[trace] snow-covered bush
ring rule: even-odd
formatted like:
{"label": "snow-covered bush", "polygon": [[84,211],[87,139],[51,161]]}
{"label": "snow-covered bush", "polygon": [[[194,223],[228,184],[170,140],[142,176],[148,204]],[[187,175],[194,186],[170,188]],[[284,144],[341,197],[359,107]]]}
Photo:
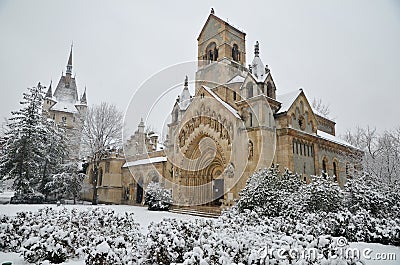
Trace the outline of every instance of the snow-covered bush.
{"label": "snow-covered bush", "polygon": [[172,203],[172,194],[171,190],[166,189],[162,187],[159,183],[153,182],[152,182],[148,184],[145,194],[145,205],[148,205],[148,209],[151,210],[158,211],[169,210],[169,208]]}
{"label": "snow-covered bush", "polygon": [[397,182],[390,186],[384,185],[371,177],[365,175],[352,179],[348,180],[345,186],[345,191],[347,195],[346,200],[350,211],[354,213],[361,209],[365,209],[373,216],[384,218],[391,216],[400,218],[400,189]]}
{"label": "snow-covered bush", "polygon": [[242,192],[241,197],[234,208],[224,214],[231,216],[232,212],[241,214],[245,223],[254,223],[254,215],[259,219],[270,220],[272,229],[289,235],[296,233],[305,235],[310,234],[317,237],[321,235],[343,236],[352,241],[376,242],[378,243],[400,245],[400,237],[400,190],[398,186],[386,187],[364,176],[348,180],[343,190],[338,184],[328,177],[322,176],[313,176],[310,184],[303,183],[294,175],[286,171],[282,176],[276,168],[261,170],[249,178],[246,188]]}
{"label": "snow-covered bush", "polygon": [[[103,259],[114,262],[116,260],[124,264],[137,263],[141,255],[141,247],[144,242],[144,238],[139,229],[139,225],[134,221],[132,213],[118,214],[109,209],[95,208],[82,211],[74,210],[45,208],[34,213],[28,212],[18,213],[16,217],[1,217],[2,223],[0,227],[0,239],[3,239],[0,245],[0,251],[12,251],[21,252],[27,261],[37,263],[47,260],[53,263],[60,263],[70,258],[79,257],[85,257],[90,260],[89,264],[103,264],[95,262]],[[106,244],[109,246],[110,250],[105,257],[102,257]]]}
{"label": "snow-covered bush", "polygon": [[336,181],[326,176],[311,176],[311,183],[306,185],[302,185],[300,189],[295,193],[304,200],[305,204],[304,210],[312,213],[315,212],[335,212],[339,211],[344,208],[344,195],[342,190]]}
{"label": "snow-covered bush", "polygon": [[146,259],[146,264],[162,264],[181,263],[186,252],[190,251],[195,245],[203,228],[210,226],[213,221],[204,219],[186,220],[165,219],[158,223],[153,223],[149,226],[146,243],[146,251],[145,255]]}
{"label": "snow-covered bush", "polygon": [[248,180],[245,188],[241,191],[239,200],[236,205],[237,209],[242,213],[245,209],[255,211],[259,214],[267,216],[279,216],[287,212],[292,213],[297,212],[302,210],[302,204],[303,198],[299,197],[298,191],[303,184],[303,183],[297,175],[292,174],[288,171],[285,171],[282,175],[279,171],[277,167],[271,167],[273,168],[261,170],[253,174]]}

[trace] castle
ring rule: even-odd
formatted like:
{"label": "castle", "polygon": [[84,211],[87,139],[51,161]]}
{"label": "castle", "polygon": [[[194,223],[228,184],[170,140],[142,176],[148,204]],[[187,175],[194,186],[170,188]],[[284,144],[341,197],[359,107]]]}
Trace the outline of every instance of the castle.
{"label": "castle", "polygon": [[47,112],[50,118],[57,122],[56,123],[65,125],[68,128],[75,128],[79,119],[85,112],[87,108],[86,88],[79,100],[77,86],[75,77],[72,77],[72,46],[71,48],[65,74],[66,75],[62,74],[54,93],[54,95],[52,91],[52,85],[51,83],[44,98],[43,110]]}
{"label": "castle", "polygon": [[[136,132],[124,146],[125,154],[110,152],[109,156],[100,162],[98,186],[99,202],[134,204],[143,202],[144,192],[149,182],[159,182],[166,188],[172,189],[174,203],[180,205],[231,205],[244,187],[249,176],[259,169],[279,164],[281,169],[286,168],[297,173],[305,182],[309,182],[309,176],[323,173],[333,177],[341,186],[359,166],[355,158],[361,154],[359,150],[335,136],[335,122],[314,109],[302,89],[298,89],[290,93],[280,95],[269,68],[261,60],[259,42],[255,44],[253,58],[250,65],[246,66],[246,34],[218,17],[212,10],[198,37],[198,66],[195,83],[195,94],[191,95],[188,88],[188,78],[184,81],[182,91],[172,108],[167,140],[160,144],[157,133],[145,131],[145,123],[141,121]],[[87,182],[93,183],[93,166],[89,165]],[[81,195],[89,200],[93,197],[90,190]]]}
{"label": "castle", "polygon": [[86,87],[81,97],[78,96],[78,90],[75,77],[72,76],[72,45],[69,55],[65,75],[63,72],[53,95],[52,86],[51,82],[49,86],[43,102],[43,112],[49,118],[53,120],[64,128],[69,137],[75,144],[71,144],[70,149],[74,151],[70,153],[69,158],[77,159],[79,156],[79,147],[79,143],[81,127],[87,108],[87,104]]}

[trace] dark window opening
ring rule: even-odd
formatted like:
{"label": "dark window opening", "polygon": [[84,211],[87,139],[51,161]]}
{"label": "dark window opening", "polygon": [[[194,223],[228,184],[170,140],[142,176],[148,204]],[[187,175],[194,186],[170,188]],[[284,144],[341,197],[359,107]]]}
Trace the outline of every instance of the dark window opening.
{"label": "dark window opening", "polygon": [[240,53],[238,49],[238,46],[235,44],[234,43],[232,50],[232,59],[237,62],[240,60]]}
{"label": "dark window opening", "polygon": [[327,168],[326,161],[325,158],[322,162],[323,174],[326,175],[327,173]]}
{"label": "dark window opening", "polygon": [[237,94],[234,90],[233,93],[233,100],[237,100]]}
{"label": "dark window opening", "polygon": [[213,42],[209,44],[206,49],[206,59],[209,61],[216,61],[218,58],[218,50],[215,42]]}
{"label": "dark window opening", "polygon": [[333,172],[335,180],[336,182],[338,179],[337,170],[337,166],[336,162],[333,162]]}

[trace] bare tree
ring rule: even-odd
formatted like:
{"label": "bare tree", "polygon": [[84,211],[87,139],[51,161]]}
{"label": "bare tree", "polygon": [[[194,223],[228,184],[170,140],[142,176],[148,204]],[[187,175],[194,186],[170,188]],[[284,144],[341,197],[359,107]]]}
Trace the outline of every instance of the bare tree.
{"label": "bare tree", "polygon": [[121,144],[122,140],[122,127],[123,113],[118,110],[116,106],[104,102],[102,103],[88,108],[85,121],[82,128],[82,148],[89,158],[89,162],[93,164],[93,170],[94,174],[93,179],[93,199],[92,204],[97,204],[97,188],[98,170],[99,162],[107,155],[110,148]]}
{"label": "bare tree", "polygon": [[317,114],[319,114],[324,117],[327,118],[330,113],[330,110],[329,105],[324,104],[321,99],[318,99],[314,98],[312,102],[312,108],[318,112]]}
{"label": "bare tree", "polygon": [[353,145],[364,151],[363,170],[370,175],[381,181],[392,183],[400,178],[400,127],[394,130],[387,130],[380,134],[373,128],[367,127],[366,129],[358,128],[353,132],[348,130],[342,138]]}

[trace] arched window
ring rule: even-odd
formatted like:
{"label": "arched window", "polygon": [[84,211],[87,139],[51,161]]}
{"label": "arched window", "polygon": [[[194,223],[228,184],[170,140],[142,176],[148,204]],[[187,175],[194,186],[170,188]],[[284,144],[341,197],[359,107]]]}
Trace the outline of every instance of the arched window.
{"label": "arched window", "polygon": [[333,174],[336,182],[338,179],[337,168],[337,164],[334,160],[333,165]]}
{"label": "arched window", "polygon": [[253,125],[253,118],[252,113],[249,113],[249,126],[252,127]]}
{"label": "arched window", "polygon": [[237,94],[234,90],[233,93],[233,100],[237,100]]}
{"label": "arched window", "polygon": [[250,139],[248,142],[248,150],[249,154],[248,155],[248,159],[251,160],[253,158],[254,154],[254,146],[252,141]]}
{"label": "arched window", "polygon": [[207,46],[206,51],[207,61],[216,61],[218,58],[218,50],[215,42],[212,42]]}
{"label": "arched window", "polygon": [[327,175],[327,160],[325,157],[322,161],[322,170],[324,175]]}
{"label": "arched window", "polygon": [[240,53],[238,47],[238,45],[236,44],[234,44],[232,50],[232,59],[237,62],[240,60]]}

